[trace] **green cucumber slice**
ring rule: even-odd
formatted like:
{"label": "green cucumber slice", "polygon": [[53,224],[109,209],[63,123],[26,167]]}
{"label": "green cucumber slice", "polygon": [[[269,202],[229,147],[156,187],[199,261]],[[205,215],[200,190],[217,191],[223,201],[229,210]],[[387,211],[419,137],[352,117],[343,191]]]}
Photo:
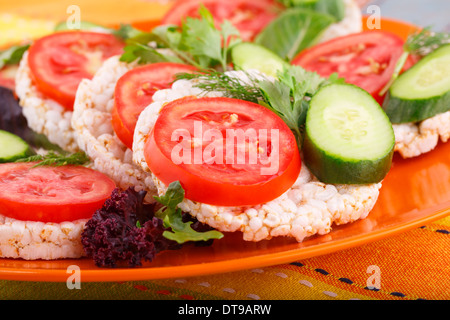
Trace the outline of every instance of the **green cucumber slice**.
{"label": "green cucumber slice", "polygon": [[450,111],[450,45],[446,45],[438,49],[427,56],[410,69],[401,75],[391,86],[383,104],[383,108],[392,123],[397,123],[418,122],[432,117],[438,114]]}
{"label": "green cucumber slice", "polygon": [[0,130],[0,163],[12,162],[18,159],[28,157],[34,153],[27,143],[19,137],[11,133],[6,131]]}
{"label": "green cucumber slice", "polygon": [[392,125],[386,115],[371,95],[359,87],[348,84],[331,84],[322,88],[312,97],[306,119],[305,128],[305,138],[303,148],[304,163],[321,182],[333,184],[368,184],[382,181],[390,169],[394,150],[395,138]]}
{"label": "green cucumber slice", "polygon": [[[91,22],[85,21],[80,21],[80,25],[78,26],[80,27],[75,30],[92,31],[96,31],[108,33],[112,33],[112,30],[103,26]],[[66,21],[57,24],[54,29],[56,31],[63,31],[74,30],[70,28],[69,27]]]}
{"label": "green cucumber slice", "polygon": [[277,72],[282,70],[284,66],[288,66],[289,64],[276,54],[265,47],[253,43],[243,42],[233,47],[231,51],[231,58],[235,68],[244,70],[255,69],[260,71],[265,74],[273,77],[277,77]]}

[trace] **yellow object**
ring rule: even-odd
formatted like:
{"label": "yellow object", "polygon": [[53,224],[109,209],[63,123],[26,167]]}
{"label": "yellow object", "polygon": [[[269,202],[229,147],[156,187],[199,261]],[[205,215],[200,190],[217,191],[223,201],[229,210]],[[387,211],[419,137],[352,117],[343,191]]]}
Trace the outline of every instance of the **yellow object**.
{"label": "yellow object", "polygon": [[55,26],[55,21],[32,18],[27,18],[17,15],[9,13],[0,13],[0,48],[6,47],[12,44],[16,44],[26,42],[39,37],[43,36],[52,32]]}
{"label": "yellow object", "polygon": [[73,21],[74,17],[83,21],[87,21],[106,26],[116,26],[122,23],[136,23],[150,21],[157,21],[167,12],[171,5],[172,1],[168,0],[129,0],[125,2],[121,0],[18,0],[14,1],[3,1],[0,4],[0,49],[14,44],[24,42],[41,37],[52,32],[57,24],[64,21]]}
{"label": "yellow object", "polygon": [[0,5],[0,13],[6,12],[18,15],[40,19],[62,21],[66,21],[74,11],[72,6],[77,6],[82,20],[104,25],[108,25],[160,19],[167,11],[170,7],[173,1],[165,0],[129,0],[125,1],[121,0],[42,0],[38,1],[34,0],[18,0],[14,1],[3,1]]}

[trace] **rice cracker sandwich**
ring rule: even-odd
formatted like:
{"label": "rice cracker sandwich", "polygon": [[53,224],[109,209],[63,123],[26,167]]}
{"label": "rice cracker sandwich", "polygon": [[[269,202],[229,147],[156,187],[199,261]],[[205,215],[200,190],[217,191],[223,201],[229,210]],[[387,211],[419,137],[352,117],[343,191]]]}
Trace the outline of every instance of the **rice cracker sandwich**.
{"label": "rice cracker sandwich", "polygon": [[[81,241],[82,233],[86,224],[97,209],[101,208],[106,199],[110,196],[115,187],[115,183],[104,174],[81,165],[44,165],[43,161],[13,162],[0,164],[0,257],[29,260],[48,260],[84,257],[85,253]],[[61,158],[62,163],[69,160]]]}
{"label": "rice cracker sandwich", "polygon": [[[448,141],[450,137],[450,70],[449,66],[450,58],[450,43],[428,54],[415,65],[396,79],[391,86],[384,102],[383,107],[393,124],[396,140],[395,150],[399,152],[405,159],[419,156],[435,149],[440,141],[444,143]],[[447,33],[444,41],[450,42],[450,37]]]}
{"label": "rice cracker sandwich", "polygon": [[100,68],[93,78],[82,80],[78,88],[71,120],[75,140],[80,149],[86,153],[91,159],[93,168],[106,174],[114,180],[120,188],[125,189],[132,186],[139,190],[145,189],[147,193],[147,199],[151,201],[156,189],[153,185],[151,177],[132,162],[132,152],[131,148],[135,123],[140,111],[152,101],[152,96],[155,90],[167,87],[174,79],[174,74],[180,72],[188,72],[194,68],[189,65],[171,63],[157,63],[140,66],[136,63],[129,63],[120,61],[120,56],[114,56],[107,60]]}
{"label": "rice cracker sandwich", "polygon": [[88,220],[110,195],[115,185],[113,181],[99,172],[85,167],[89,162],[89,158],[83,153],[79,152],[71,154],[61,153],[46,148],[54,148],[43,136],[37,134],[27,127],[27,123],[22,114],[22,109],[12,91],[8,89],[2,89],[0,98],[2,108],[0,138],[0,257],[29,260],[49,260],[69,258],[79,258],[85,255],[81,242],[82,233]]}
{"label": "rice cracker sandwich", "polygon": [[394,145],[394,133],[389,120],[374,99],[365,91],[353,85],[345,84],[335,79],[324,79],[299,67],[294,66],[284,70],[276,80],[253,70],[180,76],[170,89],[158,90],[153,97],[153,101],[140,115],[136,125],[133,144],[133,160],[151,175],[160,195],[164,194],[171,183],[178,181],[185,190],[185,198],[179,207],[202,222],[220,231],[229,232],[242,232],[244,240],[259,241],[279,236],[292,237],[300,242],[310,236],[330,233],[333,224],[345,224],[367,217],[377,200],[383,179],[390,169]]}

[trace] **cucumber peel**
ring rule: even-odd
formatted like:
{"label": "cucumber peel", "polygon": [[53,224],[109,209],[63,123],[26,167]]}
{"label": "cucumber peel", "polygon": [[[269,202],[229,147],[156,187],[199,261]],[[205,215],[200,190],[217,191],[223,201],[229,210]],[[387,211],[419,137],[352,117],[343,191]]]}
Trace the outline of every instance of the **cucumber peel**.
{"label": "cucumber peel", "polygon": [[445,45],[428,55],[411,68],[397,78],[390,88],[383,104],[383,108],[392,123],[399,123],[418,122],[432,117],[438,114],[450,111],[450,45]]}
{"label": "cucumber peel", "polygon": [[243,42],[234,46],[231,51],[231,59],[236,69],[246,70],[255,69],[269,76],[276,77],[278,72],[283,70],[283,68],[289,66],[287,62],[270,50],[260,45],[253,43]]}
{"label": "cucumber peel", "polygon": [[0,130],[0,163],[12,162],[18,159],[24,158],[34,154],[34,152],[26,142],[22,138],[4,130]]}
{"label": "cucumber peel", "polygon": [[63,31],[77,30],[88,31],[99,31],[107,33],[113,33],[113,30],[105,27],[98,24],[87,21],[80,21],[79,28],[74,29],[69,27],[68,23],[65,21],[57,24],[54,29],[56,32]]}
{"label": "cucumber peel", "polygon": [[371,95],[359,87],[349,84],[331,84],[322,88],[312,97],[305,124],[305,137],[303,146],[304,162],[313,174],[322,182],[333,184],[370,184],[382,181],[390,169],[394,150],[395,138],[392,125],[386,115]]}

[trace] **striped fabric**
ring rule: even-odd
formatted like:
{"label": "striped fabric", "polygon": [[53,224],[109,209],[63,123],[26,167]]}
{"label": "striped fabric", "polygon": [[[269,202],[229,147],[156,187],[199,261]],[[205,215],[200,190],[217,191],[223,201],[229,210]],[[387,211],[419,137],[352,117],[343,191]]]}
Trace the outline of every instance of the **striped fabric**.
{"label": "striped fabric", "polygon": [[43,299],[92,299],[205,300],[346,300],[354,299],[395,300],[450,300],[450,217],[438,221],[386,239],[327,255],[275,266],[214,275],[149,281],[81,283],[80,289],[69,290],[65,283],[59,283],[0,281],[0,292],[3,299]]}

